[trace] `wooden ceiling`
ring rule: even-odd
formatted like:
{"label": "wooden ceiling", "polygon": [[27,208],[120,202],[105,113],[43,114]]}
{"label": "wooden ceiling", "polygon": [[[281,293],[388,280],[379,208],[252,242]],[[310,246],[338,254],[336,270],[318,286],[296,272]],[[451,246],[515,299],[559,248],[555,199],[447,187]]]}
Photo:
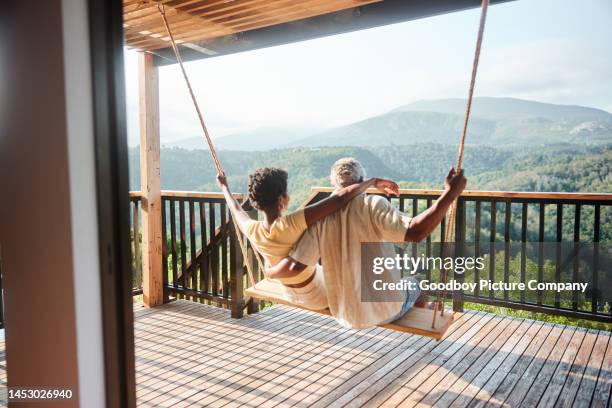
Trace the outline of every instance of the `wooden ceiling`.
{"label": "wooden ceiling", "polygon": [[[177,43],[205,54],[215,52],[205,48],[205,41],[238,33],[281,24],[349,9],[367,4],[379,2],[383,0],[162,0],[166,15],[174,37]],[[123,0],[125,44],[128,48],[143,51],[158,50],[169,47],[169,40],[158,9],[159,0]]]}

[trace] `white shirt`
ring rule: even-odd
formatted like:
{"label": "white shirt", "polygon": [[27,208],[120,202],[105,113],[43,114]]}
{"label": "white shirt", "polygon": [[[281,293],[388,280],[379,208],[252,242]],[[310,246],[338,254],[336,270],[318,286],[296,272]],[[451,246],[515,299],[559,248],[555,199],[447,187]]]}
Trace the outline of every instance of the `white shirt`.
{"label": "white shirt", "polygon": [[[327,217],[308,229],[290,254],[293,259],[308,266],[314,265],[321,259],[329,307],[332,314],[343,326],[358,329],[370,327],[389,320],[398,315],[403,305],[403,298],[399,298],[395,301],[362,301],[361,269],[362,243],[383,242],[404,242],[405,234],[410,222],[410,218],[397,210],[384,197],[364,194],[355,198],[343,209]],[[369,245],[368,250],[378,252],[377,256],[395,256],[389,245]],[[387,272],[394,276],[385,278],[386,281],[399,281],[402,271],[392,270]]]}

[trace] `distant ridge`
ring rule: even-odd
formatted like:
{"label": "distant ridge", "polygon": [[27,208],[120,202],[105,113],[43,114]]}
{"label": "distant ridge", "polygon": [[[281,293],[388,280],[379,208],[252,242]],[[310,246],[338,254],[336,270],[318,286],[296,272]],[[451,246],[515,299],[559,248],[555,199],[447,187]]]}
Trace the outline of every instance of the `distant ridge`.
{"label": "distant ridge", "polygon": [[[262,151],[277,148],[282,145],[301,139],[309,135],[320,132],[320,128],[308,127],[263,127],[246,132],[233,134],[216,138],[214,140],[216,148],[220,150],[249,151]],[[163,144],[166,147],[176,147],[190,150],[197,149],[208,149],[202,136],[197,136]]]}
{"label": "distant ridge", "polygon": [[[588,107],[552,104],[509,98],[475,97],[469,129],[468,143],[496,146],[566,143],[590,144],[597,143],[608,143],[612,141],[612,114],[602,110]],[[442,99],[438,100],[423,100],[399,107],[387,113],[333,129],[288,143],[287,146],[363,146],[414,145],[426,143],[456,144],[462,127],[465,108],[465,99]]]}
{"label": "distant ridge", "polygon": [[[601,120],[606,121],[612,120],[612,114],[600,109],[574,105],[565,105],[545,103],[514,98],[478,97],[473,100],[472,111],[473,117],[492,119],[526,117],[537,117],[557,121],[580,122]],[[464,115],[466,107],[466,100],[459,98],[448,98],[450,99],[421,100],[396,108],[392,112],[419,111],[425,111],[443,113]]]}

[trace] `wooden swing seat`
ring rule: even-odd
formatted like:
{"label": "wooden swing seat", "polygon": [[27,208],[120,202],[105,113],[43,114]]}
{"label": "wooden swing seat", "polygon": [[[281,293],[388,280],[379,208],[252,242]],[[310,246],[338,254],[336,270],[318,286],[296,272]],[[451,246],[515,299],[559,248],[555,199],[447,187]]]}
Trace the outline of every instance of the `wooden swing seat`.
{"label": "wooden swing seat", "polygon": [[[442,338],[453,322],[454,318],[454,312],[449,309],[445,310],[444,316],[438,315],[435,322],[435,327],[432,329],[432,316],[433,310],[424,308],[414,307],[408,313],[401,318],[393,322],[379,325],[384,328],[416,335],[431,337],[438,341]],[[292,307],[303,308],[290,302],[284,295],[283,285],[280,282],[268,279],[264,279],[254,286],[250,287],[245,290],[246,294],[252,298],[273,302],[273,303],[284,304]],[[313,311],[324,315],[331,315],[329,309]]]}

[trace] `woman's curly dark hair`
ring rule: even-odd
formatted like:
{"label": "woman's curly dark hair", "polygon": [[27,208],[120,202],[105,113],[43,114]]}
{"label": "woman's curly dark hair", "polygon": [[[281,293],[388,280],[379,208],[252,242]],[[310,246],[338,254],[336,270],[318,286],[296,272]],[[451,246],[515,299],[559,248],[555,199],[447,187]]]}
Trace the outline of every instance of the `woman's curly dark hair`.
{"label": "woman's curly dark hair", "polygon": [[274,209],[277,205],[279,197],[287,194],[287,185],[288,173],[281,169],[269,167],[259,168],[249,175],[248,190],[248,197],[253,207],[259,210],[265,210]]}

